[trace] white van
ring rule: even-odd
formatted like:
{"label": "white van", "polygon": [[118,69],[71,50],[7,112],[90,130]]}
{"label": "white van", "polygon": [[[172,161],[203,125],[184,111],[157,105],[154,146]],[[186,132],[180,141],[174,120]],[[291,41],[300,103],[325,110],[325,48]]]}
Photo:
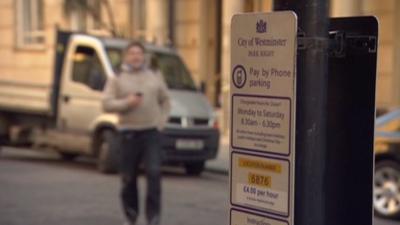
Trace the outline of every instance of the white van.
{"label": "white van", "polygon": [[[111,38],[102,38],[89,35],[57,31],[57,42],[51,86],[44,86],[36,85],[34,80],[17,80],[3,79],[0,73],[0,132],[1,142],[9,144],[30,145],[40,148],[44,146],[49,146],[57,150],[64,159],[71,160],[80,155],[96,157],[98,169],[102,172],[112,172],[116,171],[118,159],[118,148],[113,147],[119,118],[114,114],[103,113],[101,103],[102,90],[107,77],[116,76],[116,70],[121,61],[123,50],[130,40]],[[218,124],[212,107],[207,99],[196,87],[187,68],[177,53],[171,48],[146,45],[148,62],[153,62],[152,66],[157,64],[164,77],[169,88],[172,101],[172,110],[167,128],[163,132],[163,147],[165,163],[185,166],[187,173],[193,175],[198,175],[203,171],[205,161],[216,157],[218,148],[219,138]]]}

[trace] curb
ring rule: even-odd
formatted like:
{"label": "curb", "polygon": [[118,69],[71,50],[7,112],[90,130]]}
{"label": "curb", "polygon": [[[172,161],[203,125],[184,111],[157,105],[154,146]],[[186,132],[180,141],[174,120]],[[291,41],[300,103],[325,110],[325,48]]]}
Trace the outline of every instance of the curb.
{"label": "curb", "polygon": [[229,175],[229,170],[220,168],[212,167],[206,167],[205,170],[206,171],[208,172],[217,174],[222,175]]}

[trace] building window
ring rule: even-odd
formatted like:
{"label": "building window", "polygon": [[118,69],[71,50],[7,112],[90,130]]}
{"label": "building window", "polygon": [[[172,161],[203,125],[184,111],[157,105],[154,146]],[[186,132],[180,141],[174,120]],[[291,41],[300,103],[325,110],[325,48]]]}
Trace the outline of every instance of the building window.
{"label": "building window", "polygon": [[63,8],[65,16],[69,19],[70,29],[74,31],[92,32],[101,31],[106,28],[103,22],[102,11],[102,5],[105,4],[104,1],[96,0],[64,0]]}
{"label": "building window", "polygon": [[77,9],[73,11],[72,11],[69,16],[70,22],[70,29],[73,31],[86,31],[86,12],[81,9]]}
{"label": "building window", "polygon": [[45,41],[44,22],[43,13],[44,15],[43,4],[43,0],[17,0],[16,4],[17,10],[17,25],[16,29],[17,43],[17,47],[43,47]]}
{"label": "building window", "polygon": [[88,3],[89,10],[91,15],[87,17],[87,29],[90,30],[100,30],[103,28],[102,19],[102,12],[101,1],[95,0],[90,0]]}

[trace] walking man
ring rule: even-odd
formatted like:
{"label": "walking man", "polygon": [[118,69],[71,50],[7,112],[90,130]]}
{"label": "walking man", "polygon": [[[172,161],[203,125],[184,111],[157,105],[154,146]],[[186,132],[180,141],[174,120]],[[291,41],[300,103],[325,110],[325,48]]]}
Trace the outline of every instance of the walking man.
{"label": "walking man", "polygon": [[103,107],[106,112],[118,113],[120,126],[119,125],[121,156],[121,163],[122,187],[121,196],[124,212],[128,220],[128,225],[134,225],[139,214],[139,210],[137,180],[139,164],[143,163],[147,178],[146,218],[149,225],[160,225],[161,201],[161,171],[160,173],[161,162],[160,131],[167,122],[170,108],[170,102],[167,87],[161,75],[156,73],[145,66],[145,48],[140,42],[132,42],[125,50],[123,62],[118,75],[108,79],[104,90]]}

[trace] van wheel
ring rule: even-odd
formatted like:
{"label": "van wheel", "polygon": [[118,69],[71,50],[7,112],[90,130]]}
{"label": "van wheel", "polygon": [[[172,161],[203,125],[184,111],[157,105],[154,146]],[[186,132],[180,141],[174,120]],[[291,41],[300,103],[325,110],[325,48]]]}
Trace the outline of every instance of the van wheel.
{"label": "van wheel", "polygon": [[72,161],[76,159],[79,155],[74,153],[71,153],[61,152],[59,153],[62,159],[66,161]]}
{"label": "van wheel", "polygon": [[106,130],[101,133],[99,148],[99,152],[97,162],[97,168],[101,173],[110,174],[116,173],[118,170],[118,156],[117,141],[117,137],[115,132],[110,130]]}
{"label": "van wheel", "polygon": [[375,213],[379,216],[392,219],[400,218],[400,201],[398,197],[400,194],[400,183],[399,185],[400,177],[400,165],[393,161],[384,160],[376,163],[375,171],[374,190],[374,207]]}
{"label": "van wheel", "polygon": [[10,125],[6,117],[0,114],[0,148],[8,144],[10,144],[10,135],[9,133]]}
{"label": "van wheel", "polygon": [[1,135],[0,133],[0,156],[1,156],[3,148],[8,144],[9,144],[9,136],[7,135]]}
{"label": "van wheel", "polygon": [[202,172],[203,172],[205,167],[205,162],[203,161],[199,161],[201,162],[194,162],[185,164],[186,174],[193,176],[200,176]]}

